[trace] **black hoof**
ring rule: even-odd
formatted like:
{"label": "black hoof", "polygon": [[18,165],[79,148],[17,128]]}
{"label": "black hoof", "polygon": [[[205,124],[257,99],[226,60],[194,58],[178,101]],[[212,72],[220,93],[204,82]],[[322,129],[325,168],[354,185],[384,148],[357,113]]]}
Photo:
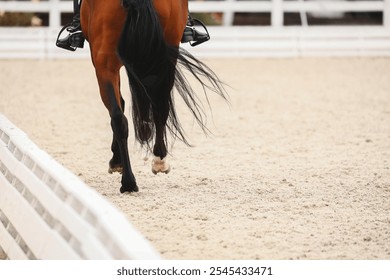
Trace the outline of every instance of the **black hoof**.
{"label": "black hoof", "polygon": [[123,193],[128,192],[132,193],[130,192],[138,192],[139,190],[137,185],[133,186],[123,186],[120,188],[120,192]]}

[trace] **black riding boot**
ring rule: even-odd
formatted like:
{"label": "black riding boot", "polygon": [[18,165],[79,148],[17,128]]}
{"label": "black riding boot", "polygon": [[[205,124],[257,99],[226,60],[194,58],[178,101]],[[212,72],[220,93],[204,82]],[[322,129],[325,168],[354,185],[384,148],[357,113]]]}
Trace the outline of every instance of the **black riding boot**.
{"label": "black riding boot", "polygon": [[[188,16],[187,25],[184,31],[181,41],[182,43],[186,43],[189,42],[191,46],[195,46],[207,41],[211,38],[206,27],[200,20],[194,19],[189,15]],[[196,30],[195,25],[196,24],[197,24],[203,27],[205,31],[206,32],[202,32],[198,30]]]}
{"label": "black riding boot", "polygon": [[[65,26],[61,30],[59,33],[56,44],[57,46],[71,51],[75,51],[78,48],[83,48],[85,39],[81,30],[80,15],[80,8],[82,0],[79,4],[79,0],[73,0],[74,8],[74,12],[73,19],[71,23]],[[70,34],[66,37],[62,39],[59,39],[59,37],[64,30],[65,28]]]}

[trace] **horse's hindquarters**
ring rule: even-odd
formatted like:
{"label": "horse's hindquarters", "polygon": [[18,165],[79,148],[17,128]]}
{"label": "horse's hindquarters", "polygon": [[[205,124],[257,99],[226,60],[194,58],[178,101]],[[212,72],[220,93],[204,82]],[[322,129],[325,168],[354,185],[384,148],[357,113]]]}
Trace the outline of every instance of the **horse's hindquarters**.
{"label": "horse's hindquarters", "polygon": [[167,0],[163,1],[159,0],[154,0],[154,6],[158,15],[159,15],[160,20],[164,34],[165,39],[168,45],[175,46],[179,46],[185,27],[187,22],[188,12],[188,0]]}

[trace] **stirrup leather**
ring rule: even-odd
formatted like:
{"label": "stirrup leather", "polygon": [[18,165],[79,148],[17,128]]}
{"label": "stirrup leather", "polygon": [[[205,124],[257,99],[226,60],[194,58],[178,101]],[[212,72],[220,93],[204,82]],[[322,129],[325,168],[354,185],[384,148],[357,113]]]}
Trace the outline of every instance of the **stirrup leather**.
{"label": "stirrup leather", "polygon": [[[192,18],[189,14],[188,17],[187,25],[184,31],[181,41],[183,43],[187,43],[187,42],[193,47],[194,47],[209,40],[210,36],[208,31],[206,27],[200,20]],[[202,26],[205,32],[206,33],[196,30],[195,25]]]}
{"label": "stirrup leather", "polygon": [[72,27],[72,23],[68,23],[70,24],[65,25],[60,31],[57,37],[56,44],[56,46],[70,51],[74,51],[78,48],[83,48],[84,44],[84,39],[83,35],[81,31],[69,34],[68,36],[62,39],[60,39],[60,37],[64,30],[67,29],[67,30]]}

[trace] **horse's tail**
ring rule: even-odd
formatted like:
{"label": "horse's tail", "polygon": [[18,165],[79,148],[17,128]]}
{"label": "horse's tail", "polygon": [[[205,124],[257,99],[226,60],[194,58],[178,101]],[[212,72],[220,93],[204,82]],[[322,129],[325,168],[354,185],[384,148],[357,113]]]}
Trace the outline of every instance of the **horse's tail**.
{"label": "horse's tail", "polygon": [[[213,71],[186,51],[176,46],[170,46],[165,42],[162,28],[152,0],[123,0],[122,2],[128,13],[118,45],[118,54],[126,69],[132,94],[132,113],[136,139],[142,144],[149,144],[157,128],[163,131],[166,142],[166,128],[176,137],[188,144],[176,113],[171,89],[174,85],[199,124],[203,130],[207,130],[205,126],[205,116],[200,103],[189,83],[177,65],[189,71],[202,86],[204,91],[210,89],[225,98],[223,85]],[[166,118],[168,122],[162,121]]]}

